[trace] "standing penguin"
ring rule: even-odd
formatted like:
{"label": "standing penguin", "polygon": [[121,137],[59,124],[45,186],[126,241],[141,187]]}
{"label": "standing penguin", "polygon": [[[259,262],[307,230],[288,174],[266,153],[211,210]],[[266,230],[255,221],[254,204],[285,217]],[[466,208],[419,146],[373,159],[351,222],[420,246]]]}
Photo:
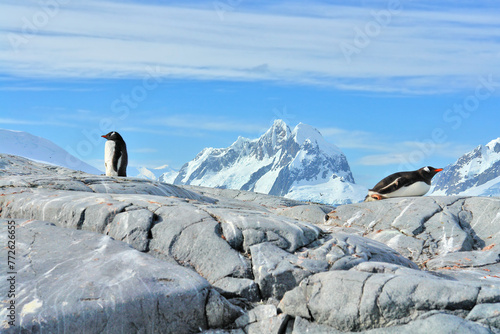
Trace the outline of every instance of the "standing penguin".
{"label": "standing penguin", "polygon": [[374,189],[369,189],[368,194],[365,199],[365,202],[378,200],[395,197],[419,196],[423,196],[429,191],[431,184],[431,179],[439,172],[443,170],[442,168],[437,169],[429,166],[413,171],[395,173],[386,177],[375,185]]}
{"label": "standing penguin", "polygon": [[126,146],[125,142],[121,136],[118,132],[112,131],[105,135],[102,135],[103,138],[107,139],[105,146],[105,154],[104,158],[105,160],[106,176],[121,176],[126,177],[126,170],[128,162],[128,158]]}

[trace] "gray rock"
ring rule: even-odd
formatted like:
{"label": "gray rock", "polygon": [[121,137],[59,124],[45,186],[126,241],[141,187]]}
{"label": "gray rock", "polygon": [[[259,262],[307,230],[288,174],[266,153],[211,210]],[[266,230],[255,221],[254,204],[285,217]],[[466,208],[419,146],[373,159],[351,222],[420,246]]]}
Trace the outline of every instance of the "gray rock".
{"label": "gray rock", "polygon": [[500,330],[500,303],[496,303],[492,304],[482,304],[476,305],[468,315],[467,314],[466,320],[477,322],[485,325],[489,327],[493,327]]}
{"label": "gray rock", "polygon": [[2,163],[2,168],[0,171],[0,176],[9,176],[0,178],[0,187],[12,187],[34,189],[39,188],[56,190],[79,191],[110,194],[135,194],[165,196],[172,196],[205,202],[215,203],[215,200],[191,191],[169,184],[157,182],[152,182],[148,180],[137,178],[109,177],[92,175],[60,167],[45,164],[32,161],[28,159],[11,155],[0,154],[0,160]]}
{"label": "gray rock", "polygon": [[[206,206],[206,211],[220,222],[224,231],[229,230],[238,230],[242,231],[243,237],[243,246],[244,251],[248,252],[251,245],[257,242],[269,241],[286,250],[292,252],[299,248],[309,244],[317,239],[321,231],[318,227],[310,224],[271,214],[265,211],[229,209],[225,208],[210,206]],[[239,236],[238,232],[230,235]],[[243,235],[244,230],[254,230],[244,233]],[[238,243],[235,241],[227,241],[231,243]],[[246,233],[249,239],[245,240]],[[266,238],[261,234],[266,233]],[[228,239],[229,233],[226,237]],[[254,231],[260,231],[261,233]]]}
{"label": "gray rock", "polygon": [[[447,279],[430,274],[403,267],[399,267],[403,270],[394,274],[378,273],[370,273],[354,269],[349,271],[334,271],[316,274],[303,281],[299,287],[285,295],[280,305],[283,312],[293,316],[304,316],[304,311],[294,305],[294,301],[300,300],[299,293],[303,294],[312,318],[319,324],[327,325],[342,331],[358,331],[393,325],[401,325],[409,323],[414,319],[430,311],[454,312],[460,314],[465,314],[478,303],[482,302],[480,295],[482,291],[481,286]],[[500,285],[496,285],[489,293],[490,297],[500,295]]]}
{"label": "gray rock", "polygon": [[137,209],[139,210],[128,211],[117,214],[113,219],[112,223],[107,226],[104,233],[118,240],[123,241],[140,251],[147,251],[149,243],[149,235],[154,219],[154,215],[151,211],[144,209]]}
{"label": "gray rock", "polygon": [[329,270],[347,270],[363,262],[370,261],[391,263],[405,266],[411,268],[419,268],[416,264],[402,256],[391,248],[379,242],[355,235],[341,232],[334,232],[329,235],[324,243],[318,247],[304,251],[300,255],[306,258],[329,262]]}
{"label": "gray rock", "polygon": [[239,328],[244,328],[245,333],[250,334],[260,334],[262,333],[279,334],[283,333],[289,319],[288,315],[282,314],[278,315],[276,307],[272,305],[261,305],[256,307],[237,319],[236,318],[235,325]]}
{"label": "gray rock", "polygon": [[307,300],[306,296],[302,290],[303,289],[294,289],[287,292],[284,298],[279,302],[278,309],[283,312],[293,315],[293,316],[307,319],[312,320],[312,317],[308,308],[307,304]]}
{"label": "gray rock", "polygon": [[209,294],[206,306],[207,322],[209,328],[222,328],[227,326],[234,322],[234,320],[241,316],[244,312],[241,308],[234,305],[229,302],[216,291],[212,289]]}
{"label": "gray rock", "polygon": [[178,261],[192,265],[195,269],[211,282],[214,282],[224,277],[247,278],[251,278],[251,261],[233,249],[225,240],[221,238],[219,224],[214,221],[207,221],[192,225],[184,229],[182,233],[172,247],[174,256]]}
{"label": "gray rock", "polygon": [[247,325],[243,330],[248,334],[260,334],[264,333],[273,334],[280,334],[284,332],[287,326],[287,323],[289,319],[289,316],[285,314],[280,314],[280,315]]}
{"label": "gray rock", "polygon": [[324,205],[311,204],[309,205],[297,205],[292,207],[278,208],[275,211],[276,213],[290,218],[315,224],[324,224],[324,218],[326,213],[331,212],[334,208],[330,206]]}
{"label": "gray rock", "polygon": [[153,238],[150,242],[150,248],[154,251],[172,256],[179,262],[193,267],[212,283],[224,277],[229,276],[243,278],[251,278],[251,266],[248,259],[235,250],[221,237],[220,224],[213,219],[208,213],[190,204],[174,206],[166,206],[156,210],[156,214],[159,218],[158,222],[151,230]]}
{"label": "gray rock", "polygon": [[[267,237],[265,232],[254,229],[247,229],[243,231],[242,230],[243,242],[243,250],[247,251],[247,253],[250,249],[250,245],[251,246],[262,243],[267,241]],[[287,247],[286,243],[285,245],[285,249]],[[229,224],[225,224],[223,225],[227,225]]]}
{"label": "gray rock", "polygon": [[[265,194],[248,191],[236,190],[232,189],[214,188],[200,186],[184,185],[179,185],[180,188],[189,190],[203,195],[210,198],[214,198],[227,203],[238,203],[237,206],[242,207],[251,207],[255,204],[259,206],[269,207],[271,210],[279,207],[291,207],[299,205],[307,205],[307,203],[278,196],[267,195]],[[236,200],[233,202],[230,200]]]}
{"label": "gray rock", "polygon": [[227,297],[240,296],[250,301],[255,302],[260,301],[261,299],[260,291],[258,285],[251,279],[237,278],[229,277],[225,277],[213,283],[213,287],[217,289],[222,294]]}
{"label": "gray rock", "polygon": [[467,252],[460,252],[450,253],[433,259],[426,262],[425,267],[430,270],[436,270],[446,268],[450,269],[457,268],[465,268],[484,267],[488,265],[496,264],[500,262],[500,251],[469,251]]}
{"label": "gray rock", "polygon": [[247,334],[243,331],[244,330],[239,328],[237,329],[228,330],[220,329],[213,329],[201,332],[201,334]]}
{"label": "gray rock", "polygon": [[[118,332],[123,333],[152,332],[173,333],[190,333],[207,328],[205,306],[210,287],[207,281],[194,272],[180,266],[161,261],[131,248],[126,244],[113,240],[109,237],[89,232],[60,228],[44,222],[16,220],[16,296],[17,326],[14,332],[71,332],[80,333],[84,327],[86,333]],[[2,245],[7,245],[7,220],[0,220],[0,241]],[[1,291],[7,291],[6,271],[2,271],[0,278]],[[6,319],[6,308],[2,307],[0,313],[1,319]]]}
{"label": "gray rock", "polygon": [[472,251],[485,249],[495,251],[500,249],[500,224],[495,224],[500,206],[500,199],[490,198],[438,197],[421,197],[419,198],[401,198],[341,206],[327,215],[328,219],[327,224],[341,228],[348,233],[361,233],[368,238],[382,242],[395,250],[402,255],[419,264],[423,264],[440,256],[444,256],[450,253],[464,251]]}
{"label": "gray rock", "polygon": [[[258,284],[263,298],[268,298],[273,297],[279,299],[283,296],[285,292],[290,290],[297,286],[305,278],[313,273],[302,266],[298,266],[300,262],[298,257],[285,251],[271,243],[261,243],[250,248],[252,257],[253,267],[253,271],[256,283]],[[303,261],[307,262],[312,260],[305,259]]]}
{"label": "gray rock", "polygon": [[[421,334],[435,333],[452,334],[460,333],[481,334],[493,333],[489,330],[482,326],[453,315],[442,313],[435,313],[432,312],[419,318],[408,324],[356,332],[359,334],[398,334],[402,333]],[[328,326],[315,324],[299,317],[298,316],[295,320],[292,334],[301,334],[305,333],[312,334],[339,334],[347,332],[338,331]]]}
{"label": "gray rock", "polygon": [[496,197],[489,198],[483,197],[471,197],[464,200],[463,207],[464,211],[470,212],[472,217],[469,217],[469,228],[468,228],[476,241],[477,249],[486,248],[493,251],[500,251],[500,216],[498,213],[500,210],[500,198]]}
{"label": "gray rock", "polygon": [[238,328],[242,328],[252,323],[259,322],[277,316],[277,310],[275,306],[271,305],[259,305],[253,309],[236,319],[235,324]]}
{"label": "gray rock", "polygon": [[294,323],[292,334],[305,334],[303,333],[312,334],[340,334],[346,332],[341,332],[336,330],[331,327],[323,325],[312,323],[300,317],[296,317]]}
{"label": "gray rock", "polygon": [[359,332],[363,334],[398,334],[402,333],[423,334],[433,333],[446,334],[468,333],[469,334],[486,334],[495,333],[485,327],[470,321],[465,320],[457,316],[443,313],[435,313],[431,312],[427,315],[425,315],[414,321],[405,325],[370,330]]}

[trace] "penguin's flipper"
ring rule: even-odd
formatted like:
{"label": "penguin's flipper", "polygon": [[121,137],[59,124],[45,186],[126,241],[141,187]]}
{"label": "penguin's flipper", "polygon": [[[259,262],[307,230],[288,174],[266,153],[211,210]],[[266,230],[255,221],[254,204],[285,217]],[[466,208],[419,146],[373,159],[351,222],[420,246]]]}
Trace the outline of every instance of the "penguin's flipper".
{"label": "penguin's flipper", "polygon": [[113,169],[115,172],[118,172],[118,165],[122,155],[122,153],[118,151],[118,153],[114,153],[112,161]]}
{"label": "penguin's flipper", "polygon": [[403,187],[410,185],[413,182],[408,178],[400,176],[390,183],[384,187],[376,191],[380,194],[388,194],[393,192]]}

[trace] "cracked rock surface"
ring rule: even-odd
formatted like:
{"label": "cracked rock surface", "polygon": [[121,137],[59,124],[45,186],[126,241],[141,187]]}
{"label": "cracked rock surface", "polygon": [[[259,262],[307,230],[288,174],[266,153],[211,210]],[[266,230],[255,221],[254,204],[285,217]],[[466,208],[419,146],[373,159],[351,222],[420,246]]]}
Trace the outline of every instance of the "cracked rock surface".
{"label": "cracked rock surface", "polygon": [[[327,225],[332,226],[331,230],[340,230],[350,233],[355,233],[383,243],[392,248],[409,259],[421,265],[429,261],[435,264],[438,258],[445,257],[449,254],[461,254],[464,258],[470,256],[468,252],[483,251],[485,255],[489,252],[500,252],[500,198],[454,197],[422,197],[414,198],[390,199],[386,200],[342,206],[327,214]],[[470,266],[464,262],[463,267]]]}
{"label": "cracked rock surface", "polygon": [[[500,198],[448,197],[403,198],[333,207],[243,191],[172,185],[133,178],[117,178],[93,175],[38,163],[19,157],[0,154],[0,243],[7,244],[7,221],[15,219],[18,257],[17,295],[18,327],[7,329],[5,321],[1,328],[7,331],[81,332],[73,323],[91,333],[111,332],[142,333],[289,333],[500,333]],[[7,290],[7,280],[0,276],[2,292]],[[6,308],[1,308],[0,314],[5,320]]]}
{"label": "cracked rock surface", "polygon": [[[208,295],[212,289],[206,280],[187,268],[153,258],[107,236],[71,229],[60,228],[46,222],[16,220],[16,302],[18,321],[17,333],[22,329],[28,332],[65,333],[106,333],[143,331],[152,333],[161,327],[167,332],[192,332],[208,326],[205,310]],[[0,219],[2,245],[6,244],[7,222]],[[2,292],[7,279],[2,271]],[[5,320],[5,308],[1,307],[0,313]]]}

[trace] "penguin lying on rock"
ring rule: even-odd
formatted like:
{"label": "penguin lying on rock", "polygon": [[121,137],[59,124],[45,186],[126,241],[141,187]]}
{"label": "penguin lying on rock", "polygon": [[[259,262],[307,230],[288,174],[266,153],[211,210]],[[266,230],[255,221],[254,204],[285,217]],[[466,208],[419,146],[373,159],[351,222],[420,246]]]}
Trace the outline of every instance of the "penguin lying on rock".
{"label": "penguin lying on rock", "polygon": [[369,189],[368,194],[365,199],[365,202],[378,200],[396,197],[423,196],[429,191],[431,184],[431,179],[439,172],[443,170],[442,168],[437,169],[429,166],[413,171],[395,173],[388,176],[379,182],[371,189]]}
{"label": "penguin lying on rock", "polygon": [[106,176],[121,176],[126,177],[126,170],[128,162],[128,158],[126,146],[125,142],[121,136],[118,132],[112,131],[105,135],[102,135],[103,138],[107,139],[105,146],[105,156],[104,156],[106,172]]}

